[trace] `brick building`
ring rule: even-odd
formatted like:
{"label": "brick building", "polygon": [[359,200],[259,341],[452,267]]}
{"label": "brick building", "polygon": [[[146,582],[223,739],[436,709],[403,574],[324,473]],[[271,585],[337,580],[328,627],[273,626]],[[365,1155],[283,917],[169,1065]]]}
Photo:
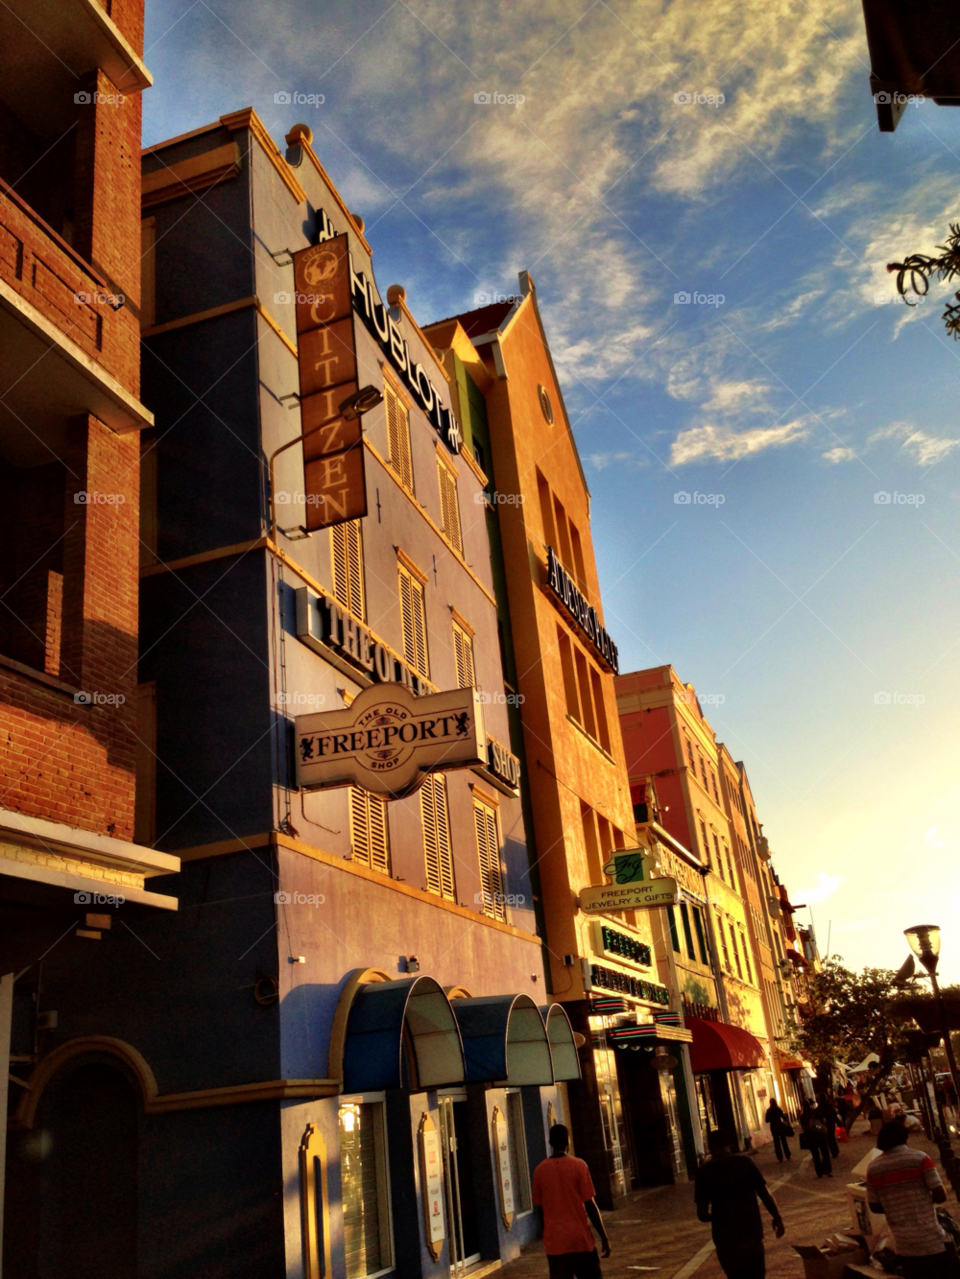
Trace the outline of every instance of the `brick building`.
{"label": "brick building", "polygon": [[[151,81],[142,60],[143,0],[114,0],[110,11],[93,4],[37,4],[14,0],[0,9],[0,486],[4,552],[0,572],[0,728],[0,1001],[0,1093],[11,1115],[4,1264],[8,1276],[62,1274],[67,1257],[98,1254],[105,1273],[122,1274],[125,1240],[106,1231],[104,1205],[116,1183],[104,1170],[113,1116],[125,1106],[127,1080],[109,1045],[89,1032],[85,1006],[104,971],[130,963],[141,921],[176,909],[169,880],[158,893],[150,878],[175,872],[179,859],[134,842],[137,700],[139,432],[154,420],[141,402],[139,381],[140,93]],[[49,1158],[38,1164],[33,1144],[50,1141]],[[86,1150],[85,1177],[76,1177],[76,1151]]]}

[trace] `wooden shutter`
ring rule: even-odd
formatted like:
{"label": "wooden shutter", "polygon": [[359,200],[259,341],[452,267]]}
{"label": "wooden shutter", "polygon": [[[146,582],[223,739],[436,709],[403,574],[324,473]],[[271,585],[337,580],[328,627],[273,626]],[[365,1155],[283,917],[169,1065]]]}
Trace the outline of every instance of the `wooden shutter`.
{"label": "wooden shutter", "polygon": [[438,458],[438,469],[441,505],[442,529],[458,553],[462,555],[462,537],[456,478],[452,471],[445,463],[442,458]]}
{"label": "wooden shutter", "polygon": [[486,804],[474,799],[474,812],[481,883],[483,894],[482,913],[499,920],[505,920],[506,916],[503,894],[496,812]]}
{"label": "wooden shutter", "polygon": [[462,688],[471,688],[475,686],[475,674],[473,644],[472,638],[454,621],[453,626],[453,643],[458,685]]}
{"label": "wooden shutter", "polygon": [[417,672],[425,677],[429,677],[424,594],[422,584],[413,578],[412,574],[401,564],[399,568],[399,584],[404,655],[405,659]]}
{"label": "wooden shutter", "polygon": [[456,900],[451,838],[445,776],[441,774],[431,774],[420,789],[427,890],[450,900]]}
{"label": "wooden shutter", "polygon": [[333,589],[336,600],[361,621],[366,621],[361,521],[356,520],[334,526],[331,531]]}
{"label": "wooden shutter", "polygon": [[389,462],[403,486],[413,492],[413,477],[410,438],[409,415],[408,411],[395,392],[386,384],[384,388],[386,408],[389,454]]}
{"label": "wooden shutter", "polygon": [[390,866],[389,837],[386,802],[357,787],[349,787],[349,798],[351,845],[353,859],[375,870],[389,874]]}

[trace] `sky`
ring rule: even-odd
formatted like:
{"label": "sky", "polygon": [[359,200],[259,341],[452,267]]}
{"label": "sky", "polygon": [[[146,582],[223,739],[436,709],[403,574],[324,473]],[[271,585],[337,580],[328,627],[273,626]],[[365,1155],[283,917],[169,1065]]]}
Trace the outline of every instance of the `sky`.
{"label": "sky", "polygon": [[421,324],[518,292],[518,271],[531,271],[592,497],[592,524],[607,628],[619,646],[622,671],[669,663],[701,694],[716,734],[746,766],[777,869],[821,945],[852,966],[898,967],[907,953],[903,928],[932,921],[943,928],[942,979],[960,982],[959,569],[960,565],[960,350],[940,322],[946,285],[913,309],[898,300],[886,263],[940,244],[960,212],[960,111],[925,102],[908,105],[894,135],[878,133],[860,0],[584,0],[356,1],[324,5],[301,0],[147,0],[146,62],[156,83],[144,96],[145,147],[252,104],[279,145],[295,121],[312,126],[315,150],[352,209],[364,216],[380,290],[398,281]]}

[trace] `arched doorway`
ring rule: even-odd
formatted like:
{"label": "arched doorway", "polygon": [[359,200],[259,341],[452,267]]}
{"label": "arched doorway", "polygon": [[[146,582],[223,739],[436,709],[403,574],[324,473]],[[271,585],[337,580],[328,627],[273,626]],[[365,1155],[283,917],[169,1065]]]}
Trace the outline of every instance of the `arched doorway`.
{"label": "arched doorway", "polygon": [[137,1279],[137,1174],[140,1097],[122,1069],[111,1063],[89,1058],[69,1061],[45,1086],[32,1129],[11,1140],[8,1163],[4,1272],[6,1279]]}

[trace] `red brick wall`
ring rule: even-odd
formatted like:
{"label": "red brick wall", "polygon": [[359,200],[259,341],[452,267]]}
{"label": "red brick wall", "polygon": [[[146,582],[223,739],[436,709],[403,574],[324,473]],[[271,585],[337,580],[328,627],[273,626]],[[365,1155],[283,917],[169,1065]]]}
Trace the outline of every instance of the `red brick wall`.
{"label": "red brick wall", "polygon": [[104,8],[138,55],[143,56],[144,34],[144,0],[99,0]]}

